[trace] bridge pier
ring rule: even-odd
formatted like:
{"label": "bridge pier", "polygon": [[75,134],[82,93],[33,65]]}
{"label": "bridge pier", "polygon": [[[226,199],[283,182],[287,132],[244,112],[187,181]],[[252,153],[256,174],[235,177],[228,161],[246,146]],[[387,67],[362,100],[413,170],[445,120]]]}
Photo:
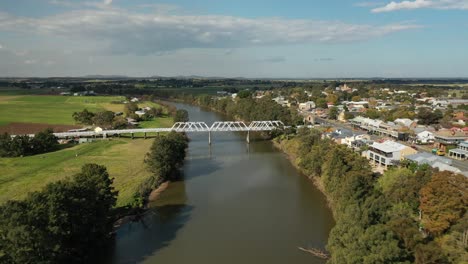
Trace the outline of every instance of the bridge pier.
{"label": "bridge pier", "polygon": [[247,131],[247,134],[246,141],[249,145],[250,143],[250,131]]}
{"label": "bridge pier", "polygon": [[134,133],[131,133],[131,139],[134,139]]}
{"label": "bridge pier", "polygon": [[103,133],[103,139],[106,139],[107,137],[106,133]]}
{"label": "bridge pier", "polygon": [[208,142],[210,146],[212,144],[211,139],[211,131],[208,131]]}
{"label": "bridge pier", "polygon": [[144,139],[148,138],[147,137],[147,133],[145,131],[144,135]]}

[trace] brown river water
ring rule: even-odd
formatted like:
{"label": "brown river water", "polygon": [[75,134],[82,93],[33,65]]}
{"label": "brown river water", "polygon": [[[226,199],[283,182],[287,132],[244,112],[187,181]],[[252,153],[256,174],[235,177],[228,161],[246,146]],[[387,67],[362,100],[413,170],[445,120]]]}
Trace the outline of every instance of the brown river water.
{"label": "brown river water", "polygon": [[[246,132],[211,133],[213,143],[209,147],[207,133],[189,133],[190,140],[186,161],[181,171],[184,180],[172,183],[156,202],[151,204],[151,209],[141,222],[135,222],[124,225],[118,230],[112,249],[105,253],[105,259],[100,263],[129,263],[212,264],[266,263],[270,264],[301,263],[323,263],[326,262],[298,249],[298,247],[309,247],[324,248],[330,231],[334,224],[331,212],[322,193],[303,175],[292,166],[284,154],[274,148],[270,141],[252,140],[250,145],[245,143]],[[209,124],[227,119],[221,115],[195,107],[176,103],[177,108],[188,110],[191,121],[203,121]]]}

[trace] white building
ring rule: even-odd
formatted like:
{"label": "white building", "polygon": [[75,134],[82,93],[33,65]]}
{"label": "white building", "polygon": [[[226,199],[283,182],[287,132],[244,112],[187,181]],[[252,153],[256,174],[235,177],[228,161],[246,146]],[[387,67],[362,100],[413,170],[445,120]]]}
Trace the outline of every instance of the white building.
{"label": "white building", "polygon": [[309,102],[301,103],[299,105],[299,109],[303,111],[309,111],[315,108],[316,106],[316,104],[312,101],[307,101]]}
{"label": "white building", "polygon": [[432,132],[428,131],[422,131],[416,135],[416,142],[420,144],[424,144],[433,143],[435,139],[434,135]]}
{"label": "white building", "polygon": [[367,159],[371,160],[376,165],[382,166],[386,168],[395,165],[405,157],[405,156],[415,154],[418,152],[411,148],[396,142],[392,141],[386,141],[382,143],[374,142],[369,148],[369,150],[363,153]]}

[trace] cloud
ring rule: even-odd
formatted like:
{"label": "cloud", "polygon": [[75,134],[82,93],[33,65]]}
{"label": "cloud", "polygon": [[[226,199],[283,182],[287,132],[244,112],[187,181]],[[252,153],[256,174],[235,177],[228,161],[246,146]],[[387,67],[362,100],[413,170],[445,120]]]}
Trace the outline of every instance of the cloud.
{"label": "cloud", "polygon": [[282,56],[272,56],[274,57],[269,57],[263,60],[263,62],[274,63],[281,63],[286,61],[286,58]]}
{"label": "cloud", "polygon": [[37,60],[33,60],[32,59],[28,60],[25,60],[24,63],[30,65],[38,63],[37,62]]}
{"label": "cloud", "polygon": [[3,49],[3,47],[1,43],[0,45],[0,49]]}
{"label": "cloud", "polygon": [[315,61],[328,62],[336,60],[333,58],[316,58]]}
{"label": "cloud", "polygon": [[440,9],[444,10],[453,9],[464,10],[468,10],[468,0],[417,0],[413,1],[409,1],[395,2],[393,1],[384,6],[372,9],[371,11],[374,13],[389,12],[400,10],[409,10],[425,8]]}
{"label": "cloud", "polygon": [[360,41],[376,38],[402,31],[419,28],[419,25],[405,22],[380,25],[358,24],[351,24],[338,21],[328,21],[303,19],[261,18],[257,19],[229,16],[203,15],[180,15],[157,13],[153,14],[133,12],[121,9],[108,8],[91,10],[74,10],[56,15],[39,18],[29,18],[12,16],[5,13],[0,13],[0,31],[11,31],[29,34],[33,33],[48,36],[57,36],[78,41],[95,42],[103,52],[108,52],[112,54],[136,54],[143,55],[189,48],[216,48],[229,49],[256,46],[326,43],[344,43]]}

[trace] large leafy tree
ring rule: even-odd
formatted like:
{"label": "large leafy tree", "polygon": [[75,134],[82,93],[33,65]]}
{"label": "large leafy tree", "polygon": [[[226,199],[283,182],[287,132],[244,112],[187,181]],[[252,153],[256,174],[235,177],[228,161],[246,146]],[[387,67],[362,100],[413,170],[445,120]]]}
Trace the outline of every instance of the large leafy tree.
{"label": "large leafy tree", "polygon": [[468,179],[462,175],[444,171],[433,174],[431,180],[420,190],[420,208],[422,212],[422,222],[426,230],[430,233],[436,235],[442,234],[446,230],[454,223],[462,217],[466,211],[468,199],[467,187],[468,185]]}
{"label": "large leafy tree", "polygon": [[174,119],[174,122],[188,122],[189,120],[189,116],[187,110],[181,109],[180,109],[176,111]]}
{"label": "large leafy tree", "polygon": [[74,112],[72,115],[73,119],[74,117],[75,122],[86,125],[92,125],[93,123],[93,118],[95,115],[94,113],[89,111],[86,109],[85,109],[81,112]]}
{"label": "large leafy tree", "polygon": [[24,201],[10,201],[0,207],[0,263],[86,263],[107,240],[110,236],[113,222],[111,216],[111,211],[115,203],[117,193],[112,186],[113,181],[109,176],[105,167],[94,164],[83,165],[82,171],[74,176],[72,180],[66,180],[49,184],[41,191],[30,194]]}

